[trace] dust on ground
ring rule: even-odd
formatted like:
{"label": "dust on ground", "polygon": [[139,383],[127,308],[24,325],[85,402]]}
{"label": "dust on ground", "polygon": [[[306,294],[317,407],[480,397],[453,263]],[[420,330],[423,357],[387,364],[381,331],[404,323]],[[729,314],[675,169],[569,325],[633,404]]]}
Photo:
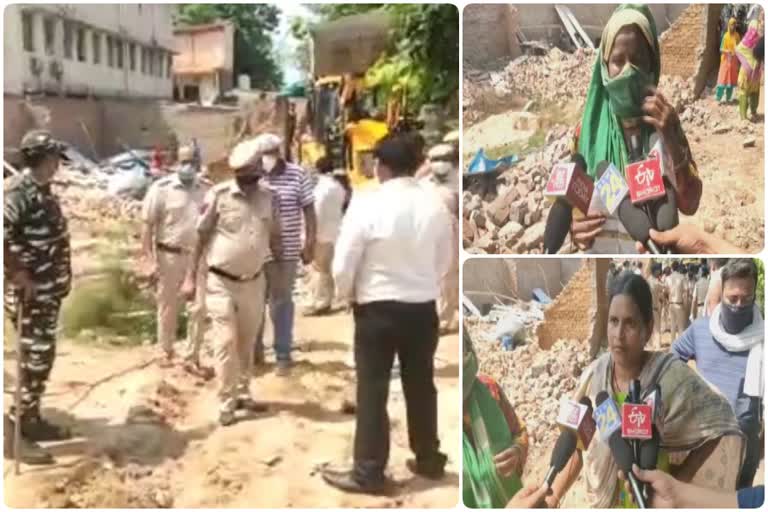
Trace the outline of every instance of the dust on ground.
{"label": "dust on ground", "polygon": [[[4,462],[5,504],[17,508],[126,508],[130,507],[219,508],[350,508],[354,507],[451,508],[458,503],[460,396],[458,377],[459,344],[457,334],[441,338],[435,361],[441,449],[449,455],[445,478],[437,482],[412,475],[404,463],[410,458],[404,400],[400,380],[392,378],[390,391],[391,453],[387,473],[395,482],[394,491],[388,496],[348,495],[325,484],[318,469],[327,463],[343,467],[351,462],[355,416],[340,413],[342,401],[354,394],[354,371],[351,345],[353,318],[345,312],[314,318],[302,317],[298,306],[295,328],[296,365],[290,377],[275,376],[272,350],[267,350],[268,364],[257,368],[251,385],[252,397],[269,405],[269,410],[224,428],[218,426],[217,383],[186,374],[180,367],[161,368],[156,345],[114,346],[108,341],[96,345],[78,339],[60,339],[56,361],[43,402],[43,412],[52,419],[72,427],[79,437],[50,447],[58,462],[52,466],[22,466],[21,476],[14,476],[12,459]],[[104,231],[107,215],[83,206],[71,192],[63,201],[65,212],[92,212],[71,218],[76,286],[93,277],[95,261],[82,256],[86,248],[91,256],[110,246],[123,244],[129,247],[121,263],[129,268],[134,264],[138,241],[126,222],[120,239],[94,236]],[[5,355],[6,397],[14,382],[15,358],[12,333],[6,332]],[[298,294],[306,293],[306,281],[298,284]],[[265,337],[272,340],[269,326]]]}

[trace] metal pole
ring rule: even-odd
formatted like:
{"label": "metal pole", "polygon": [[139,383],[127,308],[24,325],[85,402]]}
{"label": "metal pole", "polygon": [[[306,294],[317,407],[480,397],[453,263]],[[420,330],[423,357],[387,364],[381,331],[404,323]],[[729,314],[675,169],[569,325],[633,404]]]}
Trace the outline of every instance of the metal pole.
{"label": "metal pole", "polygon": [[17,316],[17,337],[16,350],[17,354],[16,374],[17,378],[14,399],[15,412],[14,425],[13,453],[14,457],[14,471],[17,477],[20,473],[21,439],[21,400],[22,396],[21,392],[22,386],[22,338],[23,304],[24,298],[22,290],[18,293]]}

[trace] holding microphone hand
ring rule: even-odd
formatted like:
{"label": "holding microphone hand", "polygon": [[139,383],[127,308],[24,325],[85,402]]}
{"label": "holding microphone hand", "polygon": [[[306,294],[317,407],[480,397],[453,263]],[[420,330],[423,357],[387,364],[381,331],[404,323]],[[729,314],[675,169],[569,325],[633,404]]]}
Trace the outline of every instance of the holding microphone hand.
{"label": "holding microphone hand", "polygon": [[506,508],[519,509],[546,508],[545,496],[549,490],[544,486],[529,485],[517,492],[506,506]]}
{"label": "holding microphone hand", "polygon": [[595,239],[600,233],[606,220],[606,216],[601,214],[593,214],[577,219],[573,219],[571,225],[571,230],[573,241],[579,250],[588,250],[593,246]]}
{"label": "holding microphone hand", "polygon": [[[652,508],[687,508],[685,498],[687,489],[685,484],[677,480],[670,475],[658,470],[642,470],[634,463],[631,470],[637,479],[649,485],[652,489],[652,493],[649,505]],[[633,496],[625,474],[620,469],[618,478],[624,481],[628,495]]]}
{"label": "holding microphone hand", "polygon": [[[649,233],[652,240],[658,245],[674,248],[674,252],[680,254],[734,254],[742,252],[741,249],[723,240],[721,240],[707,233],[702,229],[697,226],[690,224],[680,224],[667,231],[659,232],[651,229]],[[636,243],[636,248],[639,254],[643,254],[647,252],[641,243]]]}

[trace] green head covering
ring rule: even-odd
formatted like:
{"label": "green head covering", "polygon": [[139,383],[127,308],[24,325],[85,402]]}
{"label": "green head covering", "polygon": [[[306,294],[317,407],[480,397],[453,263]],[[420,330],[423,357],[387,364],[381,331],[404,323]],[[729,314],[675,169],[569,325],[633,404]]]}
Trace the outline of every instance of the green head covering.
{"label": "green head covering", "polygon": [[[600,47],[595,62],[581,125],[578,150],[584,157],[587,162],[589,175],[594,177],[597,164],[604,160],[612,163],[623,173],[625,166],[628,162],[628,153],[624,138],[620,120],[642,116],[641,105],[649,85],[658,85],[660,74],[660,53],[656,25],[649,8],[641,4],[623,4],[615,10],[604,29]],[[652,50],[650,73],[640,69],[628,62],[623,71],[613,78],[609,77],[607,62],[617,35],[622,27],[637,25]],[[643,124],[641,141],[645,152],[649,150],[649,139],[653,129]]]}
{"label": "green head covering", "polygon": [[469,397],[477,377],[479,367],[476,355],[470,338],[466,326],[463,327],[463,361],[462,384],[463,397],[465,401]]}

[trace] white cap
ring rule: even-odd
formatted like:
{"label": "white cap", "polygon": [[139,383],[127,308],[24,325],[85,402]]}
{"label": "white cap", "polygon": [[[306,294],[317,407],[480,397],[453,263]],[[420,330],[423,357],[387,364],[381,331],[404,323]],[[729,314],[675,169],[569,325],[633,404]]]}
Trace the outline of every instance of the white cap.
{"label": "white cap", "polygon": [[280,149],[282,145],[282,139],[280,136],[270,133],[265,133],[257,136],[253,140],[257,145],[259,152],[264,153],[272,152]]}
{"label": "white cap", "polygon": [[246,166],[252,163],[261,156],[260,146],[256,139],[250,139],[239,143],[233,148],[228,159],[228,164],[231,169],[235,170]]}
{"label": "white cap", "polygon": [[453,145],[449,144],[439,144],[432,147],[428,152],[428,157],[432,160],[443,160],[452,158],[456,151]]}
{"label": "white cap", "polygon": [[178,161],[188,161],[194,159],[194,148],[190,145],[183,145],[178,148],[177,157]]}
{"label": "white cap", "polygon": [[459,141],[460,134],[458,130],[453,130],[445,135],[443,139],[444,144],[445,143],[455,143]]}

